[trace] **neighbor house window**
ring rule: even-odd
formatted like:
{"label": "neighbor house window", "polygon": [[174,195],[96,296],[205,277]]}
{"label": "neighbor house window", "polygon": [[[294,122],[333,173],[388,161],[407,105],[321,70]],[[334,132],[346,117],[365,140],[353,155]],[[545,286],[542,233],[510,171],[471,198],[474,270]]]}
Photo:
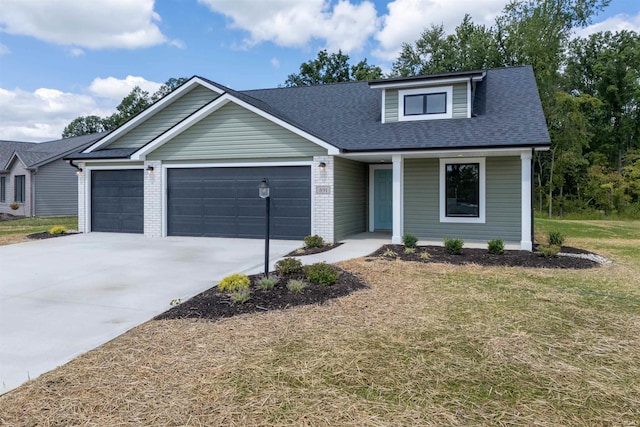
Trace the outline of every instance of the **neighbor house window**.
{"label": "neighbor house window", "polygon": [[18,175],[14,177],[15,184],[14,199],[15,203],[16,202],[24,203],[25,199],[25,175]]}
{"label": "neighbor house window", "polygon": [[440,164],[440,222],[460,222],[485,223],[485,158],[477,159],[441,159]]}
{"label": "neighbor house window", "polygon": [[452,111],[453,109],[452,99],[453,91],[452,86],[447,86],[443,87],[398,90],[398,118],[400,121],[425,120],[449,118],[453,117]]}
{"label": "neighbor house window", "polygon": [[2,203],[6,202],[6,177],[0,177],[0,203]]}

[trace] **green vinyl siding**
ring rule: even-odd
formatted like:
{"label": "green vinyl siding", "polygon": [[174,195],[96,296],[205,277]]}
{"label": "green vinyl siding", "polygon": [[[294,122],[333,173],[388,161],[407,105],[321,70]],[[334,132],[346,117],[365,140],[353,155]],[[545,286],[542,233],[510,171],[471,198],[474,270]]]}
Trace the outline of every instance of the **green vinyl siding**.
{"label": "green vinyl siding", "polygon": [[[452,85],[452,91],[453,95],[452,104],[453,111],[452,114],[453,118],[468,118],[468,108],[467,83],[461,83]],[[385,122],[398,122],[399,108],[398,90],[392,89],[385,89],[385,99],[384,112]]]}
{"label": "green vinyl siding", "polygon": [[467,94],[467,86],[466,82],[461,84],[453,84],[453,102],[452,100],[453,108],[453,118],[468,118],[468,107],[467,103],[468,99]]}
{"label": "green vinyl siding", "polygon": [[341,158],[336,157],[334,161],[334,235],[336,241],[343,239],[349,235],[366,231],[367,207],[367,198],[368,168],[366,164]]}
{"label": "green vinyl siding", "polygon": [[133,128],[110,144],[106,148],[138,148],[143,146],[200,108],[220,95],[207,88],[199,85],[194,88]]}
{"label": "green vinyl siding", "polygon": [[520,242],[521,234],[521,174],[520,170],[521,162],[519,157],[487,157],[486,162],[486,220],[484,224],[462,223],[441,223],[439,219],[439,159],[409,159],[405,160],[404,201],[404,230],[426,240],[440,240],[445,237],[460,238],[471,241],[486,241],[499,238],[511,243]]}
{"label": "green vinyl siding", "polygon": [[[258,160],[262,163],[266,163],[271,162],[271,163],[304,162],[312,162],[314,158],[309,156],[307,157],[262,157]],[[223,159],[206,159],[206,164],[210,164],[213,165],[218,164],[249,163],[253,163],[246,158],[225,158]],[[201,165],[203,160],[168,160],[161,163],[168,166],[173,165],[190,165],[188,164]]]}
{"label": "green vinyl siding", "polygon": [[235,159],[256,160],[266,158],[284,158],[314,156],[327,154],[327,150],[276,124],[234,103],[229,103],[200,121],[147,155],[147,159],[154,160],[196,160]]}
{"label": "green vinyl siding", "polygon": [[385,109],[384,113],[385,117],[385,122],[398,122],[398,90],[392,89],[386,89],[385,92],[385,103],[384,107]]}

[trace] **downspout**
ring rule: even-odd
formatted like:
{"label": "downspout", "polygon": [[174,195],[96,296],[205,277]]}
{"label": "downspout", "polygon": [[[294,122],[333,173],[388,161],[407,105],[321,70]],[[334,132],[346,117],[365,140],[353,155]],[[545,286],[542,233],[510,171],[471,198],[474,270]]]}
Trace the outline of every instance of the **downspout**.
{"label": "downspout", "polygon": [[74,165],[73,160],[69,160],[69,163],[70,165],[78,170],[78,172],[82,172],[82,168],[81,168],[75,164]]}
{"label": "downspout", "polygon": [[534,192],[535,188],[534,177],[535,176],[534,169],[535,165],[534,161],[535,149],[533,146],[531,149],[532,154],[531,161],[531,192],[530,190],[531,196],[531,234],[532,250],[534,243],[534,213],[535,209],[534,208],[535,196]]}

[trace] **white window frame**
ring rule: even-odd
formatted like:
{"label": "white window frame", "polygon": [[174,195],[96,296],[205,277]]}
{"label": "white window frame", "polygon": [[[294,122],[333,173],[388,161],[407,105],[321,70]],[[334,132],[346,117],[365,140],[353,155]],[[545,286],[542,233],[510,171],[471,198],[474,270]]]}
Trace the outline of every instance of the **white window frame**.
{"label": "white window frame", "polygon": [[[453,117],[453,86],[440,86],[436,87],[400,90],[398,92],[398,121],[404,121],[429,120],[440,119],[447,119]],[[441,114],[437,114],[405,115],[404,107],[405,103],[405,96],[416,95],[427,95],[437,93],[442,93],[446,93],[446,112]]]}
{"label": "white window frame", "polygon": [[[486,201],[486,160],[484,157],[480,158],[440,158],[440,181],[439,186],[440,222],[449,223],[485,223]],[[446,215],[446,164],[469,164],[474,163],[479,164],[479,198],[478,217],[455,217]]]}

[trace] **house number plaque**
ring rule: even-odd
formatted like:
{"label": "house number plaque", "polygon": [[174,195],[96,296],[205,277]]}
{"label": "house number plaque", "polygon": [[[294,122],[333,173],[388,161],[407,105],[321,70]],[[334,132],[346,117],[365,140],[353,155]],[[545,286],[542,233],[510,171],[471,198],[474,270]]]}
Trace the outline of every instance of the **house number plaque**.
{"label": "house number plaque", "polygon": [[315,187],[316,190],[316,194],[331,194],[331,187],[326,185],[319,185]]}

